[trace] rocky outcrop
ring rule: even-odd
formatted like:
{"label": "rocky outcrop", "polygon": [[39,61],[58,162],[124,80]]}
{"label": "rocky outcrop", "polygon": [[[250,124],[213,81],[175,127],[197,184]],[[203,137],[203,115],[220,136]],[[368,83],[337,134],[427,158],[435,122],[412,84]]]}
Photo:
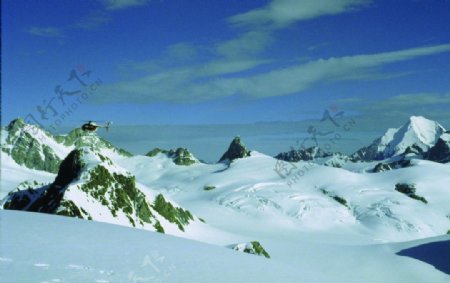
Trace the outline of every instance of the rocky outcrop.
{"label": "rocky outcrop", "polygon": [[5,142],[1,146],[3,152],[11,156],[11,157],[17,164],[22,165],[31,169],[41,170],[53,173],[57,173],[61,158],[57,154],[44,140],[49,139],[53,138],[50,133],[43,131],[36,126],[28,125],[20,118],[12,121],[5,129],[2,133]]}
{"label": "rocky outcrop", "polygon": [[444,163],[450,162],[450,131],[448,131],[442,135],[441,136],[433,147],[425,154],[425,159],[437,162]]}
{"label": "rocky outcrop", "polygon": [[317,158],[321,158],[328,157],[332,156],[333,154],[324,151],[318,147],[314,146],[315,147],[311,147],[304,149],[299,149],[297,150],[293,149],[289,150],[291,151],[280,153],[274,157],[278,159],[290,162],[308,161],[313,160]]}
{"label": "rocky outcrop", "polygon": [[262,246],[258,241],[251,241],[251,242],[235,244],[228,246],[232,249],[237,251],[255,255],[262,256],[270,259],[270,255],[268,253]]}
{"label": "rocky outcrop", "polygon": [[226,161],[228,162],[232,162],[232,161],[240,158],[244,158],[250,156],[250,152],[241,141],[240,137],[235,137],[231,143],[228,149],[222,156],[219,161],[220,162]]}
{"label": "rocky outcrop", "polygon": [[153,157],[160,153],[165,155],[173,160],[173,162],[177,165],[184,166],[188,166],[199,162],[194,156],[193,154],[188,151],[188,149],[184,148],[177,148],[176,150],[170,149],[172,150],[166,150],[158,148],[155,148],[147,153],[146,156],[151,157]]}
{"label": "rocky outcrop", "polygon": [[62,162],[57,175],[53,183],[46,185],[35,183],[23,183],[16,190],[9,193],[1,203],[2,209],[21,210],[68,216],[111,223],[161,232],[165,231],[160,219],[165,219],[183,232],[190,222],[195,221],[194,216],[188,211],[176,206],[159,194],[155,199],[150,198],[138,188],[134,176],[118,166],[109,158],[87,147],[83,147],[72,151]]}
{"label": "rocky outcrop", "polygon": [[420,156],[422,153],[427,151],[436,144],[439,138],[445,130],[439,123],[420,116],[412,116],[404,125],[397,129],[393,128],[388,129],[384,135],[374,140],[371,145],[361,148],[351,156],[353,161],[369,161],[382,160],[393,157],[411,154]]}

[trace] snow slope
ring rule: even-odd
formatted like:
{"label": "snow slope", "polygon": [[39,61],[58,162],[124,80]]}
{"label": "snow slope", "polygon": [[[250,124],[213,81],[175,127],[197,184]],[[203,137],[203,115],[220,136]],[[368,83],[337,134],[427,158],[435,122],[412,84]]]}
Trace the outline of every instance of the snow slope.
{"label": "snow slope", "polygon": [[[445,234],[450,228],[449,218],[450,210],[447,201],[450,197],[450,165],[418,160],[415,166],[376,174],[358,173],[342,169],[301,162],[296,163],[297,168],[284,180],[274,170],[277,161],[273,158],[253,151],[251,157],[235,160],[229,168],[223,164],[206,165],[198,164],[181,168],[162,156],[152,158],[137,156],[121,161],[120,164],[135,175],[138,182],[155,191],[160,191],[174,199],[179,204],[205,219],[207,223],[223,230],[238,233],[249,230],[250,235],[257,236],[263,234],[272,229],[311,231],[334,231],[338,230],[351,235],[357,234],[364,238],[379,241],[402,241]],[[397,183],[410,183],[416,186],[416,194],[425,197],[427,204],[394,190]],[[204,189],[208,186],[215,187],[209,191]],[[342,198],[346,203],[338,202]]]}
{"label": "snow slope", "polygon": [[54,214],[68,216],[155,231],[177,235],[188,234],[199,234],[199,231],[208,230],[207,226],[189,212],[167,199],[162,195],[147,188],[141,184],[136,184],[135,178],[131,173],[117,165],[110,159],[97,151],[100,150],[87,147],[82,147],[71,152],[64,160],[54,181],[50,184],[28,183],[20,186],[15,190],[9,193],[0,203],[1,209],[21,210]]}
{"label": "snow slope", "polygon": [[373,160],[382,160],[391,157],[403,154],[408,148],[413,149],[414,147],[422,152],[425,152],[433,146],[445,131],[445,129],[438,123],[420,116],[411,116],[407,122],[404,125],[397,129],[392,128],[387,130],[383,136],[377,139],[369,146],[361,149],[354,154],[353,157],[368,161]]}
{"label": "snow slope", "polygon": [[[445,236],[407,243],[375,245],[356,244],[350,245],[339,244],[333,237],[311,241],[305,238],[291,238],[285,241],[278,241],[277,251],[272,250],[271,259],[240,253],[224,247],[216,246],[146,231],[64,217],[16,211],[0,211],[1,238],[0,245],[0,271],[3,283],[28,282],[215,282],[360,282],[401,282],[433,283],[448,282],[449,274],[435,268],[437,260],[445,256],[445,249],[427,259],[419,260],[414,257],[397,255],[408,249],[424,247],[425,251],[430,250],[424,244],[436,245],[450,242],[450,236]],[[280,258],[280,254],[296,254],[289,258]]]}
{"label": "snow slope", "polygon": [[[422,256],[432,249],[449,246],[450,237],[445,235],[450,228],[448,200],[450,196],[450,164],[414,159],[410,167],[377,173],[364,173],[377,162],[347,162],[339,156],[319,162],[284,162],[285,170],[279,175],[280,161],[272,157],[253,151],[228,163],[206,164],[198,162],[183,166],[177,165],[168,154],[157,153],[153,156],[128,156],[94,134],[85,134],[75,130],[63,140],[70,144],[76,143],[82,159],[70,159],[58,175],[49,194],[44,193],[45,187],[34,190],[24,186],[14,190],[3,202],[16,195],[16,206],[24,203],[22,196],[38,196],[47,201],[40,208],[46,209],[58,199],[67,206],[49,212],[95,220],[83,221],[66,217],[0,210],[0,269],[3,282],[220,282],[404,282],[447,282],[450,271],[436,261],[446,249],[441,248],[430,257]],[[388,148],[394,148],[394,154],[401,154],[404,147],[416,146],[423,151],[434,143],[433,137],[440,137],[447,147],[447,134],[440,135],[441,127],[413,116],[409,124],[381,138],[384,148],[374,148],[384,154]],[[24,180],[36,180],[48,183],[56,179],[54,174],[29,169],[19,165],[8,155],[2,154],[2,191],[11,189]],[[174,208],[189,209],[195,216],[182,229],[163,215],[168,203]],[[258,240],[270,255],[270,259],[239,253],[228,248]],[[152,232],[157,229],[156,221],[160,222],[166,233],[184,238],[177,238]],[[345,163],[342,169],[323,165],[327,162]],[[164,196],[163,209],[156,209],[156,198]],[[415,191],[410,193],[398,189],[400,184]],[[140,214],[143,203],[151,213]],[[140,221],[148,216],[149,222]],[[76,164],[83,164],[78,170]]]}
{"label": "snow slope", "polygon": [[10,156],[4,153],[0,153],[1,161],[0,186],[0,199],[4,198],[7,194],[9,192],[13,190],[21,183],[25,181],[36,181],[45,183],[49,183],[53,181],[56,175],[48,172],[26,168],[26,167],[18,165]]}
{"label": "snow slope", "polygon": [[53,173],[57,172],[61,161],[74,149],[84,146],[90,146],[107,155],[111,159],[115,160],[131,156],[129,153],[119,148],[115,148],[113,145],[97,136],[95,133],[87,132],[80,129],[73,129],[68,135],[60,136],[55,136],[36,125],[27,124],[23,119],[18,118],[10,122],[9,125],[1,129],[1,148],[2,152],[8,154],[18,164],[32,169],[41,170]]}

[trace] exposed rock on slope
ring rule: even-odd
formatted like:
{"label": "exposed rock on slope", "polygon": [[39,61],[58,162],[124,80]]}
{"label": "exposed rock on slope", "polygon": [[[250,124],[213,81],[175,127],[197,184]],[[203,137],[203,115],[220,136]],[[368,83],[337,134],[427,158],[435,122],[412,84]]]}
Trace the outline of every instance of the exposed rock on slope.
{"label": "exposed rock on slope", "polygon": [[280,153],[274,157],[278,159],[290,162],[307,161],[313,160],[317,158],[329,157],[333,155],[332,154],[324,151],[318,147],[314,146],[315,147],[311,147],[304,149],[298,149],[300,150],[291,149],[290,151],[281,153]]}
{"label": "exposed rock on slope", "polygon": [[412,116],[407,123],[397,129],[391,128],[381,137],[376,139],[370,146],[362,148],[352,155],[353,160],[356,161],[363,160],[361,161],[383,160],[392,157],[410,153],[421,154],[427,151],[436,144],[439,138],[446,130],[438,123],[419,116]]}
{"label": "exposed rock on slope", "polygon": [[164,154],[168,157],[172,159],[175,164],[180,165],[188,166],[199,162],[194,156],[193,154],[189,152],[186,148],[177,148],[176,150],[170,149],[172,150],[166,150],[158,148],[155,148],[145,155],[151,157],[155,156],[160,153]]}
{"label": "exposed rock on slope", "polygon": [[250,152],[241,141],[239,137],[235,137],[231,143],[228,149],[222,156],[219,161],[219,162],[226,161],[232,162],[233,160],[250,156]]}
{"label": "exposed rock on slope", "polygon": [[[168,201],[161,195],[155,198],[146,194],[138,188],[133,175],[114,164],[111,159],[87,147],[83,147],[72,151],[62,162],[54,182],[45,186],[30,183],[24,184],[15,191],[11,192],[2,202],[3,209],[23,210],[69,216],[147,229],[161,232],[165,232],[164,225],[175,225],[179,230],[184,231],[186,226],[195,219],[190,212],[174,205]],[[169,224],[161,224],[162,219]]]}
{"label": "exposed rock on slope", "polygon": [[450,162],[450,131],[449,131],[440,136],[440,137],[434,146],[425,154],[425,158],[429,160],[444,163]]}
{"label": "exposed rock on slope", "polygon": [[25,123],[22,119],[19,118],[14,120],[6,127],[1,130],[2,135],[1,146],[3,152],[11,156],[16,163],[31,169],[41,170],[53,173],[57,173],[61,162],[73,149],[87,146],[96,150],[108,152],[120,157],[128,157],[132,155],[124,150],[115,147],[110,143],[99,137],[94,133],[84,131],[80,129],[74,129],[68,135],[60,136],[55,136],[37,126]]}
{"label": "exposed rock on slope", "polygon": [[262,246],[258,241],[253,241],[251,242],[243,243],[232,245],[231,244],[230,248],[237,251],[256,255],[263,256],[270,259],[270,255],[268,253]]}
{"label": "exposed rock on slope", "polygon": [[15,119],[4,129],[2,129],[2,142],[1,146],[3,152],[11,156],[17,164],[22,165],[31,169],[44,170],[52,173],[56,173],[60,162],[63,157],[62,154],[50,146],[54,144],[48,141],[54,138],[50,133],[46,132],[35,126],[25,124],[25,122],[21,119]]}

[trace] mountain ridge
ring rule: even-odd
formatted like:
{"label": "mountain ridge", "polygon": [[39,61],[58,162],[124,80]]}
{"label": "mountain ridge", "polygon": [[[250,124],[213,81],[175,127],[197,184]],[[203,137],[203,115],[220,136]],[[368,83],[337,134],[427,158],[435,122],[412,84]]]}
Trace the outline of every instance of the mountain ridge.
{"label": "mountain ridge", "polygon": [[20,117],[11,121],[6,127],[2,128],[1,151],[12,157],[15,162],[20,165],[24,165],[29,168],[46,171],[52,173],[57,173],[59,165],[62,161],[73,149],[85,146],[89,146],[107,151],[111,151],[109,155],[115,155],[116,158],[127,157],[132,156],[132,154],[123,149],[117,148],[107,141],[98,136],[94,133],[86,132],[78,128],[72,130],[66,135],[54,135],[36,125],[28,124]]}
{"label": "mountain ridge", "polygon": [[[166,225],[176,225],[181,232],[193,221],[199,221],[188,211],[174,205],[160,194],[156,196],[151,196],[141,190],[137,184],[132,174],[114,163],[111,159],[88,147],[82,147],[72,150],[67,157],[62,161],[55,179],[51,184],[45,185],[25,182],[6,196],[1,205],[3,209],[20,210],[39,212],[68,216],[138,228],[164,233]],[[165,218],[164,224],[160,223]]]}
{"label": "mountain ridge", "polygon": [[425,118],[421,116],[411,116],[405,124],[398,128],[391,128],[386,131],[384,135],[374,140],[371,144],[356,151],[351,157],[356,160],[368,161],[375,160],[382,160],[403,154],[410,148],[414,148],[421,153],[428,151],[437,141],[441,135],[445,132],[445,129],[437,122]]}
{"label": "mountain ridge", "polygon": [[[414,148],[382,161],[411,160],[408,166],[400,170],[384,172],[398,166],[389,163],[390,168],[379,166],[379,173],[371,171],[378,161],[364,162],[351,162],[347,156],[335,154],[324,157],[318,157],[319,148],[310,149],[309,161],[281,162],[274,158],[246,148],[240,139],[232,141],[238,150],[227,151],[231,155],[238,153],[232,160],[210,164],[197,162],[187,166],[180,166],[175,163],[172,154],[160,154],[157,150],[148,156],[126,157],[107,147],[95,137],[95,133],[83,135],[77,146],[62,162],[53,181],[46,184],[30,182],[21,185],[4,199],[2,208],[31,210],[82,218],[157,231],[189,235],[191,226],[196,227],[204,222],[194,215],[206,216],[206,222],[219,225],[225,214],[236,219],[247,216],[264,219],[275,218],[281,223],[291,223],[293,228],[332,230],[340,227],[371,230],[371,235],[390,239],[408,239],[420,236],[436,235],[448,230],[448,210],[442,197],[448,194],[444,184],[449,179],[447,165],[420,159],[422,153],[413,153]],[[425,198],[426,203],[395,190],[398,183],[416,189],[417,196]],[[438,138],[447,144],[449,139],[446,132]],[[277,175],[277,169],[285,170]],[[288,166],[283,169],[279,164]],[[254,225],[250,221],[247,226]]]}

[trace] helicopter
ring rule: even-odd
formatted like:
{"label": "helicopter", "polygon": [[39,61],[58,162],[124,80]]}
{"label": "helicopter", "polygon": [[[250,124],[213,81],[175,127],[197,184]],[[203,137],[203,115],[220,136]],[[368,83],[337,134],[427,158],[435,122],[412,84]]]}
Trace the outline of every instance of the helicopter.
{"label": "helicopter", "polygon": [[110,125],[113,123],[109,121],[106,121],[105,125],[100,125],[94,122],[97,122],[95,121],[90,120],[85,122],[88,122],[84,124],[81,127],[81,128],[83,131],[94,132],[99,128],[105,128],[108,132]]}

